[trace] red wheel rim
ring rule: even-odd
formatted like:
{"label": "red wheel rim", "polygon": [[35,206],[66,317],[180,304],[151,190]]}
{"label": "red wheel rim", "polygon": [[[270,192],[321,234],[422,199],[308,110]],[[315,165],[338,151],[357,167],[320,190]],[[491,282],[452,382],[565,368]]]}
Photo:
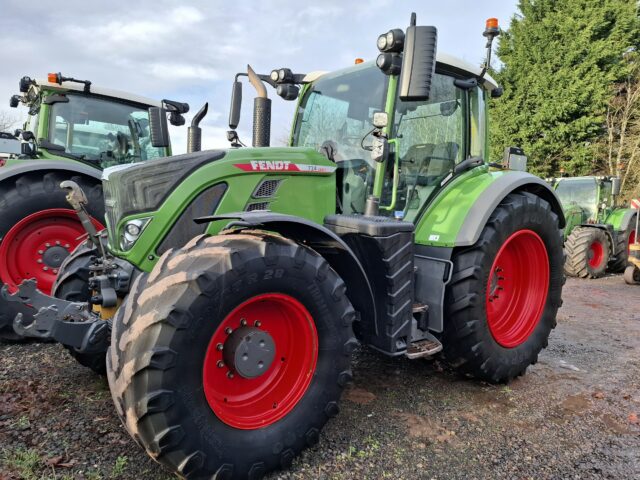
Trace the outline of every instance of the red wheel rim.
{"label": "red wheel rim", "polygon": [[[203,383],[205,395],[210,406],[218,418],[226,424],[239,429],[255,429],[271,425],[285,416],[295,407],[310,385],[316,366],[318,354],[318,336],[312,316],[301,303],[289,295],[273,293],[254,296],[235,308],[218,326],[209,344],[205,358],[203,372]],[[229,348],[230,331],[234,331],[243,326],[267,333],[274,340],[275,354],[271,363],[258,378],[244,378],[224,363],[224,347]]]}
{"label": "red wheel rim", "polygon": [[[61,262],[84,240],[85,231],[77,216],[73,210],[65,209],[47,209],[32,214],[22,219],[7,232],[0,245],[0,279],[8,286],[11,291],[15,291],[17,287],[23,280],[32,278],[36,279],[39,290],[46,294],[50,294]],[[98,221],[92,220],[98,229],[104,228]]]}
{"label": "red wheel rim", "polygon": [[588,257],[588,262],[589,266],[595,269],[596,268],[600,267],[604,259],[604,248],[601,242],[595,241],[589,246]]}
{"label": "red wheel rim", "polygon": [[630,245],[634,244],[636,239],[636,232],[633,228],[629,234],[627,245],[627,253],[629,257],[630,255]]}
{"label": "red wheel rim", "polygon": [[486,288],[486,310],[488,324],[492,335],[498,344],[507,348],[513,348],[525,342],[534,330],[540,319],[546,303],[549,283],[549,262],[546,248],[540,236],[531,230],[520,230],[511,235],[500,248],[493,263]]}

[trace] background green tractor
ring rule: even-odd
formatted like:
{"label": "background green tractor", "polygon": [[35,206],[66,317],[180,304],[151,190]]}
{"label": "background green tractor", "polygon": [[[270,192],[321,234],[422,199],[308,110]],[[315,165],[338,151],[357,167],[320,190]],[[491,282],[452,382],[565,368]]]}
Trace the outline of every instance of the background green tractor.
{"label": "background green tractor", "polygon": [[[170,145],[156,147],[152,143],[149,127],[149,108],[166,107],[171,113],[171,122],[176,125],[184,124],[182,113],[188,112],[188,104],[166,101],[160,102],[132,94],[93,86],[91,82],[65,77],[59,74],[49,74],[47,80],[34,80],[24,76],[19,83],[20,95],[11,96],[10,106],[26,105],[29,115],[22,129],[18,130],[0,146],[4,153],[0,166],[0,280],[13,291],[24,279],[35,278],[41,292],[50,293],[61,263],[78,244],[84,231],[74,211],[70,209],[59,186],[62,180],[72,179],[83,188],[90,200],[89,213],[95,225],[101,228],[104,223],[104,205],[101,182],[102,169],[111,166],[139,162],[171,155]],[[0,337],[15,339],[16,335],[11,326],[17,310],[0,300]]]}
{"label": "background green tractor", "polygon": [[636,210],[619,206],[617,200],[620,190],[620,178],[608,176],[587,176],[583,177],[564,177],[553,179],[552,183],[562,204],[567,224],[565,231],[565,249],[566,255],[565,272],[572,277],[595,278],[603,276],[607,272],[622,272],[627,265],[629,246],[635,241]]}
{"label": "background green tractor", "polygon": [[[49,336],[85,353],[107,354],[107,373],[116,408],[129,432],[155,459],[183,477],[254,479],[273,469],[287,467],[301,450],[317,442],[326,420],[338,413],[341,392],[351,378],[351,355],[359,342],[391,357],[424,358],[440,353],[460,372],[491,382],[505,382],[521,374],[536,360],[556,323],[563,282],[562,209],[550,185],[535,176],[500,165],[484,162],[488,149],[487,100],[500,92],[485,70],[436,52],[436,28],[415,25],[415,15],[406,31],[395,29],[378,37],[379,59],[334,72],[303,75],[284,68],[259,76],[250,67],[234,81],[230,127],[238,126],[243,76],[255,87],[253,148],[208,151],[106,170],[103,177],[108,235],[107,252],[92,259],[91,305],[54,300],[58,314],[51,309],[52,302],[26,281],[12,298],[40,309],[35,322],[26,330]],[[300,98],[289,147],[268,149],[270,124],[269,84],[286,100]],[[488,50],[498,30],[496,21],[487,24]],[[74,280],[66,269],[57,282],[62,290]],[[83,198],[71,185],[72,198]],[[228,138],[239,145],[233,129]]]}

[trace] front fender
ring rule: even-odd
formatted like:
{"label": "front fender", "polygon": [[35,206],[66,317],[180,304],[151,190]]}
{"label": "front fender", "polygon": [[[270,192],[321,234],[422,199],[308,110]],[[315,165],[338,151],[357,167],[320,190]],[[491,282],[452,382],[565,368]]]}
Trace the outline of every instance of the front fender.
{"label": "front fender", "polygon": [[360,319],[363,323],[363,330],[377,333],[376,310],[372,288],[361,263],[350,247],[335,233],[323,226],[309,220],[291,215],[281,214],[264,211],[253,211],[224,214],[198,218],[195,223],[207,223],[215,221],[231,221],[224,229],[245,228],[255,228],[274,232],[312,249],[322,256],[344,281],[347,287],[346,294],[356,311],[360,312]]}
{"label": "front fender", "polygon": [[57,161],[47,160],[18,160],[0,168],[0,182],[13,177],[32,172],[43,171],[61,171],[88,176],[95,179],[99,182],[101,181],[101,170],[86,165],[79,162],[62,160]]}

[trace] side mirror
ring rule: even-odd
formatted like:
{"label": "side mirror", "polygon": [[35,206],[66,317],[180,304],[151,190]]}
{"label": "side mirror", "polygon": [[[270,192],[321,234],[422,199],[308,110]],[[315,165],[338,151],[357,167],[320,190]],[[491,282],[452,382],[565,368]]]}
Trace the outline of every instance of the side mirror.
{"label": "side mirror", "polygon": [[242,100],[242,83],[236,79],[233,84],[231,98],[231,107],[229,117],[229,126],[232,130],[236,129],[239,123],[240,119],[241,108]]}
{"label": "side mirror", "polygon": [[428,26],[417,26],[413,24],[406,29],[404,49],[399,85],[399,97],[401,101],[425,101],[429,99],[432,79],[435,72],[436,61],[437,31],[436,27]]}
{"label": "side mirror", "polygon": [[621,190],[621,182],[620,177],[613,177],[612,180],[612,195],[616,196],[620,194]]}
{"label": "side mirror", "polygon": [[165,109],[158,107],[150,107],[148,111],[149,115],[149,125],[151,141],[152,146],[158,148],[166,148],[170,146],[167,117]]}
{"label": "side mirror", "polygon": [[504,152],[503,161],[503,167],[510,170],[523,171],[527,171],[527,158],[522,148],[514,147],[507,147]]}
{"label": "side mirror", "polygon": [[10,101],[9,104],[11,108],[17,108],[20,102],[21,97],[18,95],[14,95],[10,97]]}
{"label": "side mirror", "polygon": [[28,92],[30,86],[33,82],[30,77],[26,76],[24,76],[20,79],[19,84],[19,89],[21,93],[25,93]]}

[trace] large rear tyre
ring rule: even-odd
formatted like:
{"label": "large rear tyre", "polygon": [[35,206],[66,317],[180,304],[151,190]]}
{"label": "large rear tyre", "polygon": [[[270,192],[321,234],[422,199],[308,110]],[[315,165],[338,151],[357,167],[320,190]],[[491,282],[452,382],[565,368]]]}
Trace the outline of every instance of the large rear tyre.
{"label": "large rear tyre", "polygon": [[[52,296],[74,302],[88,302],[91,295],[88,285],[90,273],[90,267],[92,258],[100,254],[97,248],[86,239],[65,259],[60,267],[59,274],[52,288]],[[72,347],[66,347],[70,354],[82,365],[89,368],[100,375],[106,375],[106,352],[92,353],[82,353],[77,351]]]}
{"label": "large rear tyre", "polygon": [[629,246],[635,242],[636,234],[635,228],[636,226],[636,215],[634,215],[629,222],[626,230],[619,232],[617,239],[616,252],[620,252],[615,257],[610,260],[608,270],[614,273],[623,272],[628,265],[629,250]]}
{"label": "large rear tyre", "polygon": [[[4,181],[0,185],[0,280],[13,291],[24,279],[35,278],[38,283],[38,288],[44,293],[49,294],[61,264],[80,242],[84,231],[77,217],[66,201],[64,192],[59,186],[62,181],[70,178],[63,173],[42,171],[20,175]],[[98,224],[104,220],[104,210],[101,185],[97,181],[93,182],[84,177],[75,176],[70,179],[81,185],[89,200],[89,212]],[[8,338],[15,336],[12,328],[12,324],[16,307],[0,298],[0,312],[11,312],[0,317],[0,337]],[[25,309],[25,314],[32,313],[31,309]],[[25,323],[29,323],[29,318],[24,318]]]}
{"label": "large rear tyre", "polygon": [[138,276],[128,298],[114,319],[112,342],[107,357],[107,373],[117,411],[131,435],[155,459],[183,477],[194,478],[254,479],[276,468],[286,468],[301,450],[316,443],[326,421],[338,412],[338,401],[345,384],[351,379],[350,356],[357,343],[351,328],[356,313],[345,295],[345,284],[319,254],[283,238],[257,233],[197,237],[181,249],[166,252],[151,273]]}
{"label": "large rear tyre", "polygon": [[570,276],[582,278],[598,278],[605,275],[609,261],[611,249],[609,238],[605,231],[599,228],[591,227],[575,227],[565,242],[566,261],[565,264],[565,273]]}
{"label": "large rear tyre", "polygon": [[539,352],[546,347],[551,330],[555,327],[557,310],[561,305],[561,292],[564,281],[562,239],[558,218],[547,202],[534,195],[525,192],[511,194],[504,199],[491,215],[478,240],[473,246],[455,249],[452,259],[453,267],[452,277],[446,292],[446,320],[443,338],[443,352],[446,360],[461,372],[492,383],[507,382],[524,373],[528,366],[536,362]]}

